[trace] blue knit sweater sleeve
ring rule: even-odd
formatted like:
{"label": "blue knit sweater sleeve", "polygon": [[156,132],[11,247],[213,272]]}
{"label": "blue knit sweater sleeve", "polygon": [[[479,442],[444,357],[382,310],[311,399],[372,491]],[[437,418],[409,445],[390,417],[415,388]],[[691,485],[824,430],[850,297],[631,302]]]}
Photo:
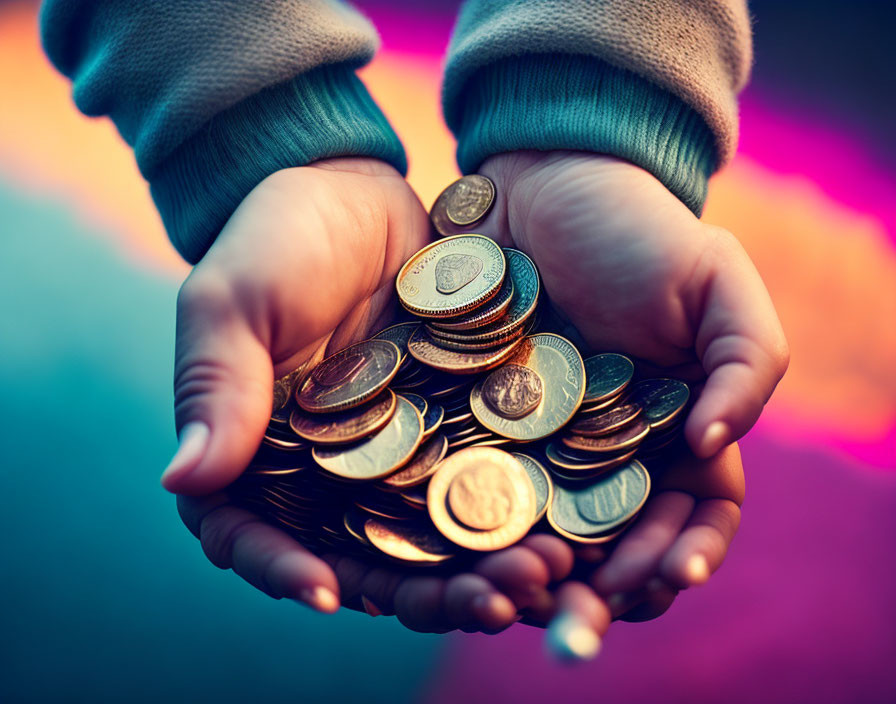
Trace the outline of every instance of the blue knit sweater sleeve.
{"label": "blue knit sweater sleeve", "polygon": [[86,115],[111,117],[125,141],[134,148],[137,164],[147,181],[171,240],[188,262],[200,260],[238,204],[261,180],[279,169],[303,165],[325,157],[357,155],[383,159],[404,173],[407,165],[401,143],[355,72],[374,55],[378,40],[371,24],[348,4],[333,0],[45,0],[40,18],[44,48],[55,66],[73,81],[75,103]]}
{"label": "blue knit sweater sleeve", "polygon": [[567,149],[599,152],[624,158],[650,171],[697,215],[702,212],[709,176],[732,155],[736,141],[736,95],[748,76],[751,55],[749,23],[744,0],[468,0],[460,13],[449,51],[442,94],[445,119],[458,139],[457,158],[462,171],[473,172],[490,155],[521,149]]}

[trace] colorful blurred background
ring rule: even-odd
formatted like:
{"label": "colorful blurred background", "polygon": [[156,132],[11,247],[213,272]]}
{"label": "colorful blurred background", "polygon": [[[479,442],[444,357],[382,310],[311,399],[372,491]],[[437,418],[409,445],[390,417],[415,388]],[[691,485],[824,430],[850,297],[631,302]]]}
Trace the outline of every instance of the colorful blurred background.
{"label": "colorful blurred background", "polygon": [[[734,231],[747,247],[771,291],[792,346],[792,367],[759,424],[742,444],[749,486],[742,527],[725,565],[707,586],[682,595],[667,615],[649,624],[615,624],[596,662],[563,668],[544,658],[541,632],[518,626],[497,637],[414,635],[392,620],[345,613],[325,618],[288,602],[275,602],[210,564],[177,518],[173,500],[158,485],[158,475],[174,448],[171,385],[175,295],[187,269],[170,247],[129,150],[107,120],[89,120],[75,111],[67,82],[51,70],[39,47],[35,2],[0,2],[0,606],[0,700],[342,701],[492,702],[896,702],[896,540],[896,100],[896,8],[885,2],[755,0],[755,77],[743,98],[740,156],[712,181],[705,219]],[[440,63],[456,9],[456,2],[359,2],[381,30],[385,47],[363,75],[412,154],[410,179],[427,205],[455,174],[452,141],[437,112]]]}

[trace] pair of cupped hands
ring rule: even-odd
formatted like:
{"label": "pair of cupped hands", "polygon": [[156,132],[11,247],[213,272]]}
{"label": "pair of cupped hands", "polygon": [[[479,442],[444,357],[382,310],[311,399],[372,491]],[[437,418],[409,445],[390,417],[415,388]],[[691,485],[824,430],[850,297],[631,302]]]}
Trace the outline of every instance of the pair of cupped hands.
{"label": "pair of cupped hands", "polygon": [[177,494],[180,515],[214,565],[230,570],[274,598],[296,599],[326,613],[343,606],[396,617],[408,628],[426,632],[469,631],[497,632],[520,620],[575,636],[566,640],[593,654],[613,619],[647,620],[668,610],[679,591],[705,582],[722,562],[739,524],[745,477],[736,440],[751,428],[787,367],[788,348],[773,306],[756,268],[733,235],[701,222],[650,173],[626,161],[587,152],[525,152],[493,155],[479,169],[497,185],[496,205],[475,231],[528,253],[538,265],[545,292],[556,310],[595,351],[619,351],[637,359],[655,374],[687,379],[700,393],[684,425],[690,453],[657,477],[648,504],[609,555],[600,546],[574,546],[549,534],[533,534],[510,548],[483,555],[467,573],[437,577],[342,555],[314,555],[291,537],[229,500],[225,488],[245,470],[259,445],[270,416],[273,380],[296,368],[324,345],[333,352],[386,326],[395,311],[395,277],[403,262],[432,239],[427,213],[414,191],[396,170],[379,160],[339,157],[280,171],[260,183],[244,200],[182,287],[178,300],[174,411],[181,445],[163,477],[164,487]]}

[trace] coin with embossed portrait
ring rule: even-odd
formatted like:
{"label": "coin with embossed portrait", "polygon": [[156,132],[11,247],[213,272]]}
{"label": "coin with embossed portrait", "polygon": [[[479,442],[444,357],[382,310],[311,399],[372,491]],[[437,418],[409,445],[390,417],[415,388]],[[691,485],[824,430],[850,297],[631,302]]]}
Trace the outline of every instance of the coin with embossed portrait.
{"label": "coin with embossed portrait", "polygon": [[295,395],[300,407],[309,412],[333,412],[359,405],[375,396],[386,387],[397,372],[401,359],[401,352],[396,344],[387,340],[366,340],[350,346],[324,359],[311,373]]}
{"label": "coin with embossed portrait", "polygon": [[489,551],[509,546],[525,536],[532,525],[536,514],[536,497],[533,485],[520,461],[507,453],[492,447],[463,448],[441,462],[428,487],[427,504],[433,523],[444,536],[458,545],[472,550]]}
{"label": "coin with embossed portrait", "polygon": [[396,281],[397,292],[402,305],[410,311],[423,317],[439,318],[457,316],[484,303],[497,293],[501,286],[506,272],[506,261],[503,251],[493,240],[485,236],[472,234],[449,237],[424,247],[407,261],[398,274]]}
{"label": "coin with embossed portrait", "polygon": [[638,460],[630,460],[627,464],[611,472],[601,475],[592,482],[571,484],[561,483],[555,484],[552,502],[547,514],[549,523],[560,534],[578,542],[604,542],[609,534],[626,523],[637,514],[646,500],[650,490],[650,477],[643,465]]}
{"label": "coin with embossed portrait", "polygon": [[360,480],[381,478],[400,468],[409,461],[421,443],[423,427],[422,418],[416,408],[405,398],[398,396],[396,408],[389,422],[373,435],[352,445],[328,447],[322,446],[315,446],[312,451],[312,456],[316,463],[326,471],[343,478]]}
{"label": "coin with embossed portrait", "polygon": [[397,404],[395,394],[388,388],[376,397],[359,406],[335,413],[310,413],[294,410],[290,418],[290,427],[300,437],[319,444],[341,444],[354,442],[371,434],[389,422]]}
{"label": "coin with embossed portrait", "polygon": [[496,191],[493,181],[479,174],[471,174],[462,177],[448,186],[437,198],[430,211],[430,218],[437,232],[444,236],[455,234],[459,228],[470,227],[484,219],[494,203]]}
{"label": "coin with embossed portrait", "polygon": [[530,441],[546,437],[560,429],[572,418],[582,401],[585,381],[583,361],[575,346],[563,337],[549,333],[538,333],[526,337],[504,367],[498,368],[483,381],[474,386],[470,396],[470,407],[477,420],[485,427],[503,437],[521,441]]}

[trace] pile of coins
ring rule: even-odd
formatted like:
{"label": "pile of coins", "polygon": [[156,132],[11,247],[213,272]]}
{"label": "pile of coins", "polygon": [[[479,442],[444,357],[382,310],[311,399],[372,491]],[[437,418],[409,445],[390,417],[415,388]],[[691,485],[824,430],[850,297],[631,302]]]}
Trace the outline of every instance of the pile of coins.
{"label": "pile of coins", "polygon": [[536,266],[528,256],[477,234],[451,234],[451,228],[479,223],[494,201],[494,187],[485,188],[479,175],[469,187],[453,184],[434,206],[432,220],[441,234],[450,234],[413,255],[397,275],[396,287],[400,303],[413,317],[323,359],[313,359],[275,384],[275,408],[264,441],[252,464],[230,490],[241,503],[290,532],[312,549],[359,552],[412,565],[432,565],[511,545],[533,530],[549,530],[576,543],[597,544],[612,541],[633,521],[649,495],[652,480],[645,464],[660,466],[671,445],[679,441],[690,393],[687,385],[674,379],[638,379],[633,361],[616,352],[584,357],[570,340],[549,330],[539,315],[540,282]]}

